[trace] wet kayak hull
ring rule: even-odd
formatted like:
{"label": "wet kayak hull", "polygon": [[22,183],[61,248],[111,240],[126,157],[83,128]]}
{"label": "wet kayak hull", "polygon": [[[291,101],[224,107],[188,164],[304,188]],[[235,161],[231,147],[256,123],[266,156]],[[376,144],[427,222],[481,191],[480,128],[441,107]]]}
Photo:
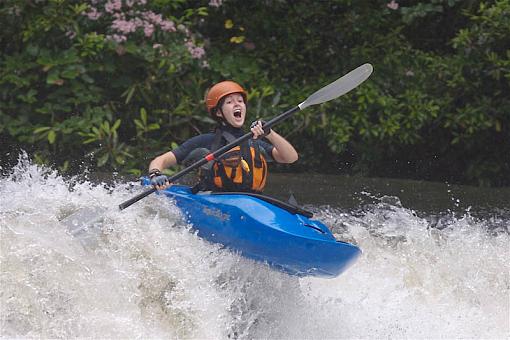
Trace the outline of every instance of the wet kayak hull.
{"label": "wet kayak hull", "polygon": [[212,193],[208,192],[193,194],[187,186],[174,185],[160,192],[173,200],[183,213],[185,220],[197,230],[199,236],[211,242],[219,243],[249,258],[266,263],[275,268],[292,275],[303,276],[336,277],[349,267],[362,252],[357,246],[336,240],[329,229],[321,222],[310,218],[302,214],[293,212],[254,196],[242,193]]}

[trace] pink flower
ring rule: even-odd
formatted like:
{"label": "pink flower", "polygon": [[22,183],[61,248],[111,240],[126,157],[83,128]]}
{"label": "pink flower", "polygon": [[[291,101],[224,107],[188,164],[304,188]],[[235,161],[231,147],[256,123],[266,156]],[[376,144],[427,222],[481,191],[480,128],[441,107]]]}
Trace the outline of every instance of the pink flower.
{"label": "pink flower", "polygon": [[209,2],[209,6],[212,7],[220,7],[222,3],[222,0],[210,0]]}
{"label": "pink flower", "polygon": [[188,41],[184,44],[187,48],[193,59],[201,59],[205,54],[205,50],[201,47],[197,47],[192,41]]}
{"label": "pink flower", "polygon": [[393,0],[387,4],[387,6],[389,9],[396,10],[399,8],[399,4],[394,0]]}
{"label": "pink flower", "polygon": [[146,37],[151,37],[154,31],[154,25],[152,24],[146,24],[144,27],[144,33]]}
{"label": "pink flower", "polygon": [[113,11],[113,4],[111,2],[107,2],[105,5],[105,11],[109,13],[112,13]]}
{"label": "pink flower", "polygon": [[121,0],[109,0],[105,5],[105,11],[109,13],[114,13],[112,12],[117,11],[121,10],[122,6],[122,4]]}
{"label": "pink flower", "polygon": [[89,11],[86,13],[84,14],[91,20],[95,20],[100,19],[98,18],[102,16],[102,13],[98,12],[96,8],[95,7],[91,7]]}
{"label": "pink flower", "polygon": [[113,16],[116,19],[125,20],[126,18],[125,14],[123,13],[116,12],[118,13],[114,13]]}
{"label": "pink flower", "polygon": [[155,14],[154,12],[150,11],[149,12],[145,12],[144,11],[143,16],[145,20],[153,22],[153,23],[158,25],[163,21],[162,16],[161,14]]}
{"label": "pink flower", "polygon": [[113,29],[125,34],[127,34],[135,31],[137,27],[136,23],[132,21],[129,21],[117,19],[118,20],[114,20],[111,26]]}
{"label": "pink flower", "polygon": [[71,31],[67,31],[66,34],[67,37],[72,40],[73,39],[76,37],[76,32]]}
{"label": "pink flower", "polygon": [[166,32],[175,32],[176,30],[175,24],[173,21],[165,20],[160,23],[160,25],[161,29]]}
{"label": "pink flower", "polygon": [[196,59],[200,59],[205,56],[205,50],[201,47],[196,47],[193,52],[192,55],[192,57]]}
{"label": "pink flower", "polygon": [[113,34],[115,35],[108,35],[105,37],[109,40],[112,40],[118,43],[120,43],[127,40],[127,37],[123,35]]}
{"label": "pink flower", "polygon": [[144,25],[144,21],[141,19],[137,17],[130,21],[138,28],[139,27],[143,27]]}

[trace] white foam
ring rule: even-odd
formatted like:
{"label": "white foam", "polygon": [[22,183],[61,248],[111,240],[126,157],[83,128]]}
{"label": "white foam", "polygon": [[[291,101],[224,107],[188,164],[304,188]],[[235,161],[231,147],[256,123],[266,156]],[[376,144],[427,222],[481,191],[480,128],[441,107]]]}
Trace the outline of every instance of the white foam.
{"label": "white foam", "polygon": [[[200,239],[182,220],[178,209],[165,198],[152,195],[123,211],[117,210],[117,205],[138,193],[137,185],[117,183],[112,190],[87,182],[71,185],[56,173],[34,165],[25,158],[20,161],[12,176],[0,179],[0,284],[0,334],[4,337],[76,338],[288,338],[509,338],[510,240],[507,233],[489,234],[485,221],[468,216],[451,217],[442,229],[430,228],[429,222],[395,203],[391,205],[385,200],[360,212],[350,213],[323,208],[316,216],[328,223],[337,235],[359,244],[364,253],[356,264],[336,279],[296,279],[269,269]],[[84,207],[98,207],[104,209],[95,243],[84,245],[58,221]]]}

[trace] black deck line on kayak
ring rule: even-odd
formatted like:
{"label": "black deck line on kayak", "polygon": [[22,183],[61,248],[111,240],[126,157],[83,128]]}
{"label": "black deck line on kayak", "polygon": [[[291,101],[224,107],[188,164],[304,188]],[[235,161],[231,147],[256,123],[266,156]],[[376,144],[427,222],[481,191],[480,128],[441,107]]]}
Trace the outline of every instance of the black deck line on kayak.
{"label": "black deck line on kayak", "polygon": [[265,201],[281,208],[293,214],[299,214],[309,218],[313,218],[313,213],[304,209],[286,202],[277,199],[272,197],[260,194],[247,192],[211,192],[212,195],[233,195],[231,194],[239,195],[243,195],[255,197]]}

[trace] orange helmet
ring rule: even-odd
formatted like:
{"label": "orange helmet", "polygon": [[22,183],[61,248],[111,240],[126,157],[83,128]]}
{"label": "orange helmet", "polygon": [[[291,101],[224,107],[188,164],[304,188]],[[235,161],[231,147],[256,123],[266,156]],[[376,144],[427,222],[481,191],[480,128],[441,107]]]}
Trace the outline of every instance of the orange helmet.
{"label": "orange helmet", "polygon": [[243,97],[245,102],[247,101],[247,94],[245,90],[241,86],[235,82],[231,81],[223,81],[218,83],[211,87],[209,91],[207,92],[205,100],[207,109],[210,114],[214,114],[213,109],[216,108],[221,99],[226,96],[230,94],[236,93],[240,93]]}

